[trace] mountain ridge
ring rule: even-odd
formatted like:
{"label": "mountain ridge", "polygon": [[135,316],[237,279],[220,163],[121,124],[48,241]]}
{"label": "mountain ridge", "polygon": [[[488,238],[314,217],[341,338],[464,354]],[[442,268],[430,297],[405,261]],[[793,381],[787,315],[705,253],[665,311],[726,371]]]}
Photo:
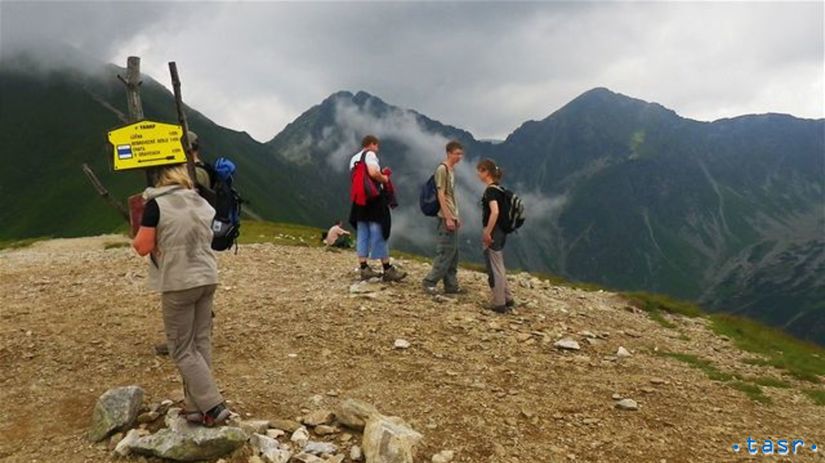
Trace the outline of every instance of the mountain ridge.
{"label": "mountain ridge", "polygon": [[[382,159],[394,168],[401,201],[393,247],[424,254],[431,253],[432,227],[416,210],[417,187],[439,161],[446,140],[456,137],[466,145],[469,160],[458,167],[459,192],[467,224],[480,222],[475,202],[480,193],[471,162],[485,156],[499,161],[506,173],[505,182],[525,196],[531,218],[519,236],[508,244],[508,266],[549,272],[618,289],[655,291],[702,302],[709,307],[744,313],[819,342],[825,342],[825,308],[818,303],[825,280],[825,259],[817,232],[824,228],[815,215],[825,195],[821,177],[825,122],[778,114],[748,115],[711,122],[692,121],[662,106],[599,87],[586,92],[542,120],[525,122],[499,144],[477,140],[471,132],[434,120],[414,110],[398,108],[364,91],[337,91],[303,113],[268,142],[261,144],[244,132],[223,128],[189,107],[192,128],[201,135],[206,159],[234,154],[239,164],[238,186],[262,218],[323,226],[345,217],[349,209],[346,164],[365,133],[376,133],[382,140]],[[142,187],[137,175],[108,173],[103,136],[126,113],[123,88],[113,76],[123,68],[113,65],[100,75],[85,78],[49,73],[46,79],[15,79],[6,67],[0,73],[0,137],[7,162],[13,156],[11,181],[0,185],[0,192],[18,199],[0,213],[0,220],[14,225],[0,232],[0,240],[38,235],[79,235],[116,228],[119,218],[104,207],[80,175],[71,175],[81,162],[89,162],[121,199]],[[143,95],[146,117],[175,121],[171,92],[148,76]],[[480,259],[471,232],[462,241],[462,255]],[[45,190],[22,180],[35,174],[54,187]],[[45,134],[60,142],[62,156],[45,158],[54,149]],[[803,275],[788,286],[786,276]]]}

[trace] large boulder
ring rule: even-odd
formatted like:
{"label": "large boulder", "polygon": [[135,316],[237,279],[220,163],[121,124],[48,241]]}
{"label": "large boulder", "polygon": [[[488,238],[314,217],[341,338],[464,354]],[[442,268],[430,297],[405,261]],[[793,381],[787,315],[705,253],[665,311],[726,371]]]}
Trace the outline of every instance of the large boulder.
{"label": "large boulder", "polygon": [[128,386],[110,389],[98,398],[92,417],[92,421],[87,437],[93,442],[98,442],[119,431],[124,431],[133,425],[137,417],[143,401],[144,395],[143,389],[138,386]]}
{"label": "large boulder", "polygon": [[350,428],[358,430],[363,430],[370,417],[376,415],[380,415],[377,409],[372,405],[366,402],[355,399],[345,399],[339,406],[335,413],[336,418],[338,422]]}
{"label": "large boulder", "polygon": [[388,417],[381,415],[373,415],[367,420],[363,438],[363,449],[367,463],[415,463],[416,448],[423,436],[415,431],[401,419],[397,417]]}
{"label": "large boulder", "polygon": [[179,461],[193,461],[215,459],[229,454],[245,444],[249,436],[240,428],[226,426],[222,427],[210,428],[199,426],[189,426],[176,429],[165,428],[152,435],[140,438],[130,446],[133,453]]}

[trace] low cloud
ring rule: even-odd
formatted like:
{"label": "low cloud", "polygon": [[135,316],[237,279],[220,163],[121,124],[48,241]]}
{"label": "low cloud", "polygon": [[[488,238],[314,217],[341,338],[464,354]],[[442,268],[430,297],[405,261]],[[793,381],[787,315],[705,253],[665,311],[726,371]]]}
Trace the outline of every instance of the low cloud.
{"label": "low cloud", "polygon": [[[323,129],[324,138],[319,142],[319,150],[328,153],[326,162],[343,174],[353,153],[353,147],[360,146],[360,138],[367,133],[376,134],[380,139],[398,141],[409,148],[403,163],[407,171],[394,173],[396,180],[408,183],[402,186],[407,193],[405,198],[408,202],[393,211],[393,240],[412,244],[421,249],[433,249],[436,221],[423,216],[418,207],[417,189],[425,182],[444,158],[445,147],[449,139],[441,134],[431,132],[421,125],[414,112],[395,108],[387,114],[376,117],[369,101],[364,108],[360,108],[347,97],[341,97],[336,101],[334,125]],[[480,238],[482,223],[480,199],[486,186],[478,180],[475,167],[479,159],[479,155],[468,151],[463,162],[456,167],[456,194],[464,227],[461,236],[465,250],[478,249],[480,255]],[[548,233],[548,223],[556,219],[566,204],[566,196],[547,196],[536,190],[529,190],[520,184],[511,186],[523,200],[528,220],[520,233],[523,239],[529,241],[529,237]],[[381,154],[382,166],[391,166],[399,154],[384,150]]]}

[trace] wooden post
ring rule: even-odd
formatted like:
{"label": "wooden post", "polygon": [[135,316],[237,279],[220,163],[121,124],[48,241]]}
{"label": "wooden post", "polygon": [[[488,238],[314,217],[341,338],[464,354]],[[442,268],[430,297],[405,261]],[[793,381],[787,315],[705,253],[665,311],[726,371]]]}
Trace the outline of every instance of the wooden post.
{"label": "wooden post", "polygon": [[128,224],[130,221],[130,215],[121,202],[114,198],[103,185],[89,166],[84,163],[81,168],[93,186],[101,197],[107,201],[113,208],[115,208],[126,221]]}
{"label": "wooden post", "polygon": [[192,149],[191,140],[189,140],[189,129],[187,119],[183,108],[181,92],[181,84],[176,64],[175,62],[168,62],[169,68],[173,85],[176,106],[179,122],[183,131],[183,144],[186,153],[187,167],[188,172],[193,185],[197,184],[194,160],[192,156]]}
{"label": "wooden post", "polygon": [[[140,94],[140,87],[143,83],[140,79],[140,58],[135,56],[131,56],[127,58],[126,78],[119,75],[117,77],[126,87],[128,113],[129,115],[129,122],[133,123],[138,121],[144,119],[144,114]],[[144,169],[147,186],[153,186],[154,169],[149,168]]]}
{"label": "wooden post", "polygon": [[130,56],[127,61],[126,79],[119,75],[118,78],[126,86],[127,92],[127,102],[130,122],[135,122],[144,118],[144,116],[139,88],[142,83],[140,79],[140,57]]}

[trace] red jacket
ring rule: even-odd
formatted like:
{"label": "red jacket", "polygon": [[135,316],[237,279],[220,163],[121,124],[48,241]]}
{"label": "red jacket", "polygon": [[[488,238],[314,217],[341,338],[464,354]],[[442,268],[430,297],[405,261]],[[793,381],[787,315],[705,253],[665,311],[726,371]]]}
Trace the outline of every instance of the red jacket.
{"label": "red jacket", "polygon": [[360,206],[365,206],[368,201],[379,196],[380,192],[380,187],[369,175],[365,159],[366,152],[363,152],[360,160],[355,163],[351,173],[351,189],[350,196],[353,203]]}

